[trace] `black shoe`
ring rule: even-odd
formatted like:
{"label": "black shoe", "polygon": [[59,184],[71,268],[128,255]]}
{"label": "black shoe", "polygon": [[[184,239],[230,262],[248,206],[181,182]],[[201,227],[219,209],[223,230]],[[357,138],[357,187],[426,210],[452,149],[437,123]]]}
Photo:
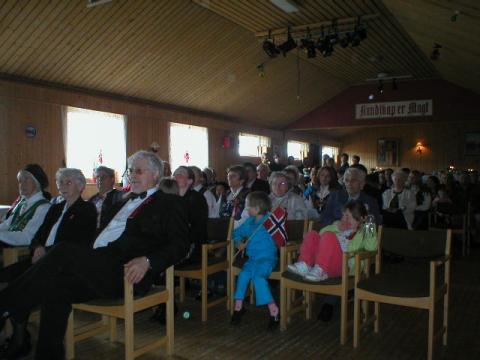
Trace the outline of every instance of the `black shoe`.
{"label": "black shoe", "polygon": [[[167,324],[166,323],[166,304],[160,304],[155,310],[154,314],[150,317],[150,321],[153,322],[157,322],[163,325]],[[179,311],[177,306],[175,302],[174,307],[174,315],[176,315]]]}
{"label": "black shoe", "polygon": [[29,354],[32,348],[31,343],[31,337],[28,331],[25,331],[24,335],[21,337],[20,341],[15,341],[11,338],[7,343],[6,341],[5,347],[1,350],[0,355],[0,359],[6,359],[11,360],[23,358]]}
{"label": "black shoe", "polygon": [[277,316],[270,316],[270,319],[267,328],[268,331],[274,330],[278,328],[280,323],[280,319],[279,315],[275,315]]}
{"label": "black shoe", "polygon": [[317,319],[322,321],[327,322],[331,321],[333,315],[333,311],[334,309],[333,305],[326,303],[324,303],[318,316]]}
{"label": "black shoe", "polygon": [[[213,291],[211,289],[207,289],[207,299],[209,299],[213,297],[214,295]],[[200,290],[195,296],[195,300],[197,301],[201,301],[202,296],[202,292]]]}
{"label": "black shoe", "polygon": [[233,325],[239,325],[243,316],[246,311],[244,307],[242,307],[242,309],[238,311],[235,311],[233,312],[230,324]]}

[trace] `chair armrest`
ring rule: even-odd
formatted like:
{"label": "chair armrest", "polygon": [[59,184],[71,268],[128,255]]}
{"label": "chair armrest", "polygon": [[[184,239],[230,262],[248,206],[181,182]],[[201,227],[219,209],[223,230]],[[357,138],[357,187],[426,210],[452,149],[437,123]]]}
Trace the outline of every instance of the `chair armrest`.
{"label": "chair armrest", "polygon": [[285,252],[289,253],[290,252],[297,251],[299,249],[300,245],[299,243],[292,242],[288,242],[285,247]]}
{"label": "chair armrest", "polygon": [[207,250],[213,250],[224,247],[227,247],[229,243],[229,241],[221,241],[223,242],[218,242],[210,244],[203,244],[202,247],[206,247]]}
{"label": "chair armrest", "polygon": [[435,267],[441,266],[442,265],[451,260],[451,255],[445,255],[438,259],[430,261],[433,263]]}
{"label": "chair armrest", "polygon": [[358,261],[366,259],[376,259],[374,258],[378,255],[378,251],[363,251],[364,250],[360,251],[351,253],[355,256],[355,261]]}

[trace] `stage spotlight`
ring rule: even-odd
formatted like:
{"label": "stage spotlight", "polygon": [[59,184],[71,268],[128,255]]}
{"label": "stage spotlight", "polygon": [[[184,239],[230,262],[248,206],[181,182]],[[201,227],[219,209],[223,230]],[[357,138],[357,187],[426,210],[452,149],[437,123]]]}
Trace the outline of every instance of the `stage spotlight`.
{"label": "stage spotlight", "polygon": [[271,58],[274,58],[280,53],[273,42],[269,40],[265,40],[263,43],[263,49],[267,55]]}
{"label": "stage spotlight", "polygon": [[340,40],[340,46],[343,48],[347,48],[349,45],[351,41],[351,33],[346,33],[344,37]]}
{"label": "stage spotlight", "polygon": [[384,90],[384,85],[382,80],[379,80],[378,90],[380,94],[383,94]]}
{"label": "stage spotlight", "polygon": [[301,42],[302,43],[301,47],[307,54],[307,58],[315,58],[316,56],[316,51],[314,42],[310,39],[302,39]]}
{"label": "stage spotlight", "polygon": [[317,48],[323,56],[323,57],[327,57],[331,56],[334,50],[333,46],[327,36],[327,37],[323,39],[319,39],[317,43]]}
{"label": "stage spotlight", "polygon": [[288,29],[288,36],[287,41],[278,46],[278,48],[282,53],[284,57],[285,57],[288,52],[296,48],[297,46],[296,42],[295,41],[291,36],[290,31],[290,29]]}

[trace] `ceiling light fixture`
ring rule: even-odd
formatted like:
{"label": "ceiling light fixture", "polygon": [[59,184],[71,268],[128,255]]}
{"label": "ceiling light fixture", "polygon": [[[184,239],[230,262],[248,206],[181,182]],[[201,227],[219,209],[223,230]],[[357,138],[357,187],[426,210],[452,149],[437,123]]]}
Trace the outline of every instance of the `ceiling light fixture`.
{"label": "ceiling light fixture", "polygon": [[378,92],[381,94],[383,94],[384,90],[384,87],[383,80],[379,80],[378,87]]}
{"label": "ceiling light fixture", "polygon": [[287,13],[291,13],[298,12],[299,10],[296,6],[293,1],[289,0],[270,0],[272,4],[273,4],[282,10]]}
{"label": "ceiling light fixture", "polygon": [[268,37],[263,43],[263,49],[267,55],[271,58],[275,58],[280,52],[276,47],[271,36],[270,31]]}
{"label": "ceiling light fixture", "polygon": [[288,28],[287,37],[287,41],[278,46],[278,50],[283,54],[284,58],[288,52],[296,48],[297,46],[297,44],[291,35],[290,28]]}

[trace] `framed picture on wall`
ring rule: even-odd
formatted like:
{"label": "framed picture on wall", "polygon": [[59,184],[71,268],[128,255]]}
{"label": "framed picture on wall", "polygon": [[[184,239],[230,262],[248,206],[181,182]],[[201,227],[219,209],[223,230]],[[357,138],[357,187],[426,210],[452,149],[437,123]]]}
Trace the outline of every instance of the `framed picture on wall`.
{"label": "framed picture on wall", "polygon": [[377,166],[387,167],[390,166],[399,166],[399,139],[377,139]]}
{"label": "framed picture on wall", "polygon": [[480,155],[480,132],[473,132],[469,133],[465,133],[465,155]]}

